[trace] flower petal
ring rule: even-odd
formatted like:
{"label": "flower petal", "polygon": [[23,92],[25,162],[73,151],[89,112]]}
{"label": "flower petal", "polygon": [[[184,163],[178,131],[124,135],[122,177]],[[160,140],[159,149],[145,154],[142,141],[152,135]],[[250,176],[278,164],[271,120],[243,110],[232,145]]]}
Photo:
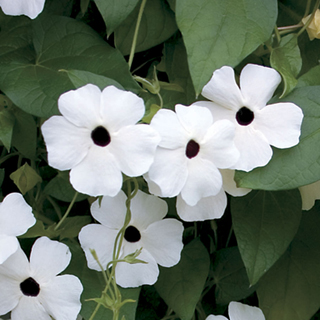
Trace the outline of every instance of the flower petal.
{"label": "flower petal", "polygon": [[262,65],[247,64],[243,69],[240,75],[240,84],[241,92],[243,96],[244,100],[244,106],[250,107],[250,109],[255,111],[264,107],[271,98],[274,92],[281,81],[281,77],[278,72],[274,69],[268,67],[260,66]]}
{"label": "flower petal", "polygon": [[60,320],[76,320],[77,316],[80,311],[81,307],[80,296],[83,290],[82,284],[78,278],[72,275],[62,275],[54,278],[48,283],[42,285],[38,298],[40,302],[44,307],[47,312],[55,319]]}
{"label": "flower petal", "polygon": [[99,199],[92,203],[91,208],[91,213],[94,218],[103,225],[111,229],[120,230],[123,226],[127,210],[126,205],[126,200],[127,198],[124,192],[121,190],[117,195],[113,197],[105,196],[102,198],[101,205]]}
{"label": "flower petal", "polygon": [[153,162],[156,149],[157,146],[160,141],[160,137],[156,130],[148,125],[140,124],[141,125],[127,126],[119,130],[116,135],[112,137],[112,141],[109,148],[117,160],[120,168],[127,176],[134,177],[139,176],[147,172]]}
{"label": "flower petal", "polygon": [[70,170],[70,181],[74,188],[79,192],[93,196],[105,195],[114,196],[120,191],[122,184],[122,175],[117,162],[113,154],[109,152],[108,147],[100,147],[93,145],[88,154],[81,163]]}
{"label": "flower petal", "polygon": [[244,126],[236,126],[235,144],[240,152],[240,157],[238,161],[232,168],[233,169],[243,170],[246,171],[250,171],[254,168],[264,166],[269,162],[271,158],[273,153],[272,149],[269,144],[264,135],[259,131],[255,130],[252,125]]}
{"label": "flower petal", "polygon": [[159,265],[166,267],[171,267],[175,265],[179,262],[181,253],[183,247],[182,238],[183,230],[183,226],[181,222],[175,219],[166,219],[159,221],[152,224],[144,231],[141,242],[144,249],[146,249],[153,257]]}
{"label": "flower petal", "polygon": [[32,212],[32,208],[28,205],[21,194],[17,193],[11,193],[6,196],[3,201],[0,205],[0,234],[10,235],[14,236],[18,236],[24,234],[29,228],[35,224],[36,220]]}
{"label": "flower petal", "polygon": [[230,320],[265,320],[265,318],[262,312],[258,307],[254,307],[250,306],[237,302],[232,301],[229,305],[228,309]]}
{"label": "flower petal", "polygon": [[220,169],[220,172],[222,176],[223,180],[223,187],[224,191],[233,196],[243,196],[249,193],[252,189],[242,188],[237,187],[235,180],[234,181],[235,170],[227,169]]}
{"label": "flower petal", "polygon": [[3,315],[9,312],[15,308],[19,302],[19,301],[21,297],[22,293],[19,288],[20,282],[15,279],[10,278],[6,275],[0,274],[0,288],[1,286],[0,295],[0,315]]}
{"label": "flower petal", "polygon": [[[117,284],[124,288],[129,287],[138,287],[142,285],[147,284],[151,285],[156,282],[159,274],[159,270],[158,266],[156,262],[150,253],[143,248],[137,259],[147,262],[148,263],[142,263],[130,264],[126,262],[119,262],[116,267],[115,272],[116,280]],[[134,250],[140,249],[138,244],[133,250],[133,246],[124,246],[123,251],[122,257],[123,257],[136,251]]]}
{"label": "flower petal", "polygon": [[25,296],[23,295],[20,300],[18,305],[17,306],[11,313],[11,320],[27,320],[31,319],[44,320],[52,320],[52,319],[41,304],[37,298]]}
{"label": "flower petal", "polygon": [[310,210],[314,205],[316,200],[320,199],[320,180],[311,184],[300,187],[299,186],[300,195],[301,193],[302,205],[302,210]]}
{"label": "flower petal", "polygon": [[79,234],[79,239],[81,246],[84,251],[86,256],[87,262],[89,268],[95,270],[102,271],[97,262],[91,254],[90,249],[94,249],[102,266],[105,268],[110,261],[112,261],[112,258],[114,243],[118,230],[113,230],[106,227],[102,225],[96,224],[90,224],[83,227]]}
{"label": "flower petal", "polygon": [[166,216],[168,209],[167,203],[163,200],[157,197],[144,193],[139,190],[136,195],[131,202],[131,212],[132,216],[130,224],[136,227],[140,232],[144,230],[153,223],[158,221],[162,219]]}
{"label": "flower petal", "polygon": [[191,139],[200,140],[205,134],[212,124],[213,122],[212,116],[210,111],[206,108],[193,104],[189,106],[186,106],[178,104],[175,107],[177,116],[181,124],[184,128],[188,134],[189,140]]}
{"label": "flower petal", "polygon": [[108,86],[102,91],[101,102],[101,113],[103,117],[104,121],[107,125],[108,129],[113,132],[117,131],[121,128],[127,126],[136,124],[143,116],[145,112],[144,100],[133,93],[129,91],[120,90],[114,86]]}
{"label": "flower petal", "polygon": [[43,10],[44,6],[45,0],[31,0],[27,1],[21,0],[12,1],[4,0],[0,0],[0,6],[3,12],[7,15],[11,15],[16,16],[21,15],[25,15],[32,19],[36,18]]}
{"label": "flower petal", "polygon": [[205,319],[208,320],[228,320],[226,317],[219,315],[218,316],[214,315],[210,315]]}
{"label": "flower petal", "polygon": [[102,124],[102,115],[100,111],[101,99],[101,91],[98,86],[92,84],[88,84],[75,90],[71,90],[61,95],[58,100],[58,107],[61,113],[68,121],[76,126],[80,127],[84,127],[92,131],[98,125]]}
{"label": "flower petal", "polygon": [[266,138],[270,144],[278,148],[288,148],[293,146],[299,143],[299,139],[301,131],[301,124],[303,119],[303,115],[302,111],[298,106],[293,103],[277,103],[275,104],[269,105],[255,113],[255,120],[254,125],[256,129],[263,133]]}
{"label": "flower petal", "polygon": [[208,99],[228,109],[237,111],[239,109],[243,106],[243,98],[239,88],[235,80],[234,70],[228,66],[224,66],[219,69],[214,71],[213,75],[209,82],[205,85],[202,91],[202,95]]}
{"label": "flower petal", "polygon": [[196,156],[188,161],[188,177],[186,182],[184,186],[181,191],[181,195],[183,199],[188,205],[193,206],[202,198],[205,197],[216,195],[218,194],[222,187],[222,178],[220,173],[213,163],[199,156]]}
{"label": "flower petal", "polygon": [[221,168],[228,168],[235,164],[239,158],[240,154],[234,143],[235,127],[233,123],[228,120],[219,120],[212,125],[208,131],[201,145],[200,152],[201,157],[206,159],[212,162],[216,167]]}
{"label": "flower petal", "polygon": [[30,256],[30,266],[31,272],[30,276],[36,280],[40,284],[47,281],[63,271],[68,266],[71,259],[71,254],[68,246],[60,242],[51,240],[46,237],[41,237],[36,240],[32,248]]}
{"label": "flower petal", "polygon": [[158,147],[156,151],[154,162],[151,166],[148,173],[148,178],[152,181],[159,186],[163,197],[173,197],[179,194],[185,183],[187,179],[188,172],[187,165],[187,158],[185,154],[185,148],[181,148],[172,150]]}
{"label": "flower petal", "polygon": [[87,154],[90,148],[93,144],[91,137],[91,131],[86,128],[81,128],[74,125],[61,116],[53,116],[44,123],[41,128],[48,152],[48,159],[49,165],[62,171],[70,169],[82,161]]}
{"label": "flower petal", "polygon": [[224,214],[227,204],[227,198],[225,193],[222,188],[217,195],[201,198],[196,205],[192,206],[188,205],[182,198],[180,195],[177,197],[177,201],[176,205],[178,214],[181,219],[185,221],[200,221],[216,219],[220,218]]}
{"label": "flower petal", "polygon": [[159,145],[161,147],[171,149],[175,149],[181,147],[185,147],[190,139],[188,136],[186,131],[180,122],[178,118],[176,113],[171,110],[165,109],[160,109],[155,115],[152,119],[150,125],[152,127],[160,134],[161,138]]}
{"label": "flower petal", "polygon": [[1,264],[7,260],[10,256],[16,252],[19,247],[19,243],[16,237],[14,236],[0,235],[0,264]]}

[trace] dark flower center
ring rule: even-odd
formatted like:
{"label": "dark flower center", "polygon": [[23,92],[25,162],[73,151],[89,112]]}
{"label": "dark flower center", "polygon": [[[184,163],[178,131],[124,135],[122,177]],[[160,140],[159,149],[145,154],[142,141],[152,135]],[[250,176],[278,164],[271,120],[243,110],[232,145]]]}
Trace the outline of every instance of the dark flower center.
{"label": "dark flower center", "polygon": [[190,159],[194,157],[198,154],[200,147],[198,143],[193,140],[190,140],[187,145],[186,148],[186,156]]}
{"label": "dark flower center", "polygon": [[29,277],[21,283],[20,284],[20,288],[23,294],[27,296],[30,296],[35,297],[39,294],[40,290],[40,286],[39,285],[33,278]]}
{"label": "dark flower center", "polygon": [[133,226],[128,226],[125,231],[124,237],[128,242],[132,242],[133,243],[139,241],[141,239],[141,235],[138,229]]}
{"label": "dark flower center", "polygon": [[110,136],[107,130],[102,126],[97,126],[91,133],[91,137],[94,143],[99,146],[103,147],[107,146],[110,142],[111,141]]}
{"label": "dark flower center", "polygon": [[253,120],[254,118],[254,114],[251,110],[246,107],[242,107],[237,113],[236,115],[236,119],[239,124],[243,126],[249,125]]}

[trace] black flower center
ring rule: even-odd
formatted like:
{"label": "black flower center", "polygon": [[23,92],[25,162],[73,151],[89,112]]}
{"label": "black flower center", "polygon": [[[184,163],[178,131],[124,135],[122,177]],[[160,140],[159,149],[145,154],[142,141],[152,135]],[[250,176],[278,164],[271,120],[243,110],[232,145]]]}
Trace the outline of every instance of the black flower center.
{"label": "black flower center", "polygon": [[110,142],[111,141],[109,133],[103,126],[97,126],[91,133],[91,137],[94,143],[99,146],[103,147],[107,146]]}
{"label": "black flower center", "polygon": [[193,140],[190,140],[187,145],[186,148],[186,156],[190,159],[194,157],[198,154],[200,147],[198,143]]}
{"label": "black flower center", "polygon": [[128,226],[125,231],[124,237],[128,242],[132,242],[133,243],[139,241],[141,239],[141,235],[138,229],[133,226]]}
{"label": "black flower center", "polygon": [[35,297],[39,294],[40,290],[40,286],[39,285],[33,278],[30,277],[20,283],[20,288],[23,294],[27,296],[30,296]]}
{"label": "black flower center", "polygon": [[236,115],[236,119],[239,124],[243,126],[249,125],[253,120],[254,118],[254,114],[251,110],[246,107],[242,107],[237,113]]}

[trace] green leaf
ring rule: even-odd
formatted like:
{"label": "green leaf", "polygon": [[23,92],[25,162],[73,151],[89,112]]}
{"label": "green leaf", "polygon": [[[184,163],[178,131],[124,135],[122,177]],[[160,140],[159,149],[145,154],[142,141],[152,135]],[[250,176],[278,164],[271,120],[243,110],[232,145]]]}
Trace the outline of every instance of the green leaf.
{"label": "green leaf", "polygon": [[60,70],[60,72],[66,72],[71,81],[74,85],[77,89],[78,88],[85,85],[90,83],[96,85],[102,90],[106,87],[110,85],[113,85],[120,89],[124,88],[116,81],[112,79],[96,74],[87,71],[77,70]]}
{"label": "green leaf", "polygon": [[172,308],[179,317],[183,320],[190,320],[194,313],[197,303],[201,296],[208,274],[210,262],[209,255],[206,249],[199,239],[196,239],[184,247],[181,256],[181,260],[177,265],[170,268],[161,268],[159,278],[155,285],[155,287],[159,294],[164,300],[170,308]]}
{"label": "green leaf", "polygon": [[37,184],[42,182],[42,179],[33,168],[28,165],[28,163],[26,163],[14,172],[10,174],[10,178],[15,184],[23,195],[27,192],[34,188]]}
{"label": "green leaf", "polygon": [[[58,174],[51,180],[49,182],[46,186],[44,190],[45,193],[59,200],[67,202],[71,202],[74,196],[76,191],[72,186],[69,181],[69,172],[67,171],[58,171]],[[79,193],[76,199],[76,202],[81,201],[89,197],[87,195]]]}
{"label": "green leaf", "polygon": [[297,87],[312,86],[320,86],[320,66],[316,66],[308,71],[308,72],[302,75],[298,80],[298,82]]}
{"label": "green leaf", "polygon": [[182,33],[184,42],[186,46],[191,75],[197,96],[200,93],[203,87],[209,80],[214,70],[224,65],[235,66],[256,49],[260,45],[269,39],[276,22],[277,14],[277,0],[266,1],[262,0],[231,0],[227,1],[213,0],[176,0],[176,18],[179,29]]}
{"label": "green leaf", "polygon": [[283,91],[281,97],[286,95],[293,90],[297,83],[297,77],[301,69],[302,65],[302,61],[297,41],[298,39],[296,34],[289,34],[281,39],[280,45],[271,51],[270,61],[272,68],[276,69],[281,75],[284,82],[284,86]]}
{"label": "green leaf", "polygon": [[104,20],[107,27],[107,33],[109,37],[114,31],[128,16],[134,9],[139,1],[140,0],[94,0]]}
{"label": "green leaf", "polygon": [[320,267],[320,235],[319,231],[320,219],[320,204],[318,201],[314,208],[302,217],[301,225],[295,238],[285,253],[279,260],[261,280],[257,291],[259,299],[259,305],[268,320],[309,320],[312,316],[320,307],[320,302],[319,298],[320,294]]}
{"label": "green leaf", "polygon": [[17,108],[14,109],[15,122],[13,130],[12,145],[22,154],[27,158],[34,160],[36,158],[37,136],[37,126],[33,116]]}
{"label": "green leaf", "polygon": [[60,241],[66,238],[73,238],[77,237],[82,227],[83,227],[91,222],[92,222],[92,220],[90,216],[77,216],[73,217],[69,217],[65,219],[65,220],[59,229],[60,231],[61,229],[60,236]]}
{"label": "green leaf", "polygon": [[[143,13],[139,30],[135,52],[143,51],[155,46],[163,42],[172,36],[177,30],[174,14],[166,3],[161,0],[153,0],[148,2],[147,0]],[[124,55],[128,55],[130,52],[139,10],[140,6],[138,5],[132,13],[128,17],[115,31],[115,42],[116,46]]]}
{"label": "green leaf", "polygon": [[29,39],[29,28],[25,31],[20,27],[13,27],[6,32],[1,32],[0,39],[0,88],[15,104],[28,113],[42,117],[48,117],[54,114],[58,114],[57,99],[62,93],[75,88],[66,73],[58,70],[82,70],[114,79],[127,89],[135,91],[140,89],[129,72],[127,64],[119,52],[107,44],[98,34],[85,24],[73,19],[59,16],[50,16],[42,15],[32,22],[32,43]]}
{"label": "green leaf", "polygon": [[25,234],[19,237],[20,238],[35,238],[43,236],[46,236],[50,238],[51,239],[56,238],[58,235],[59,237],[60,230],[55,231],[54,229],[56,225],[55,223],[46,228],[42,221],[38,220],[37,220],[36,224],[31,227]]}
{"label": "green leaf", "polygon": [[296,103],[303,111],[304,115],[301,131],[300,143],[294,147],[286,149],[279,149],[273,148],[273,156],[271,160],[265,167],[257,168],[248,173],[240,171],[236,172],[235,179],[240,187],[269,190],[282,190],[295,188],[312,183],[320,179],[320,90],[320,86],[314,86],[310,87],[304,87],[295,89],[290,94],[280,101],[283,102],[287,101]]}
{"label": "green leaf", "polygon": [[10,151],[12,139],[13,129],[15,123],[15,119],[11,111],[12,110],[2,109],[4,110],[0,110],[0,139],[3,144],[7,150],[9,153]]}
{"label": "green leaf", "polygon": [[260,190],[255,190],[243,197],[233,197],[231,200],[231,209],[233,226],[239,248],[240,253],[247,271],[248,277],[251,285],[255,284],[260,278],[279,258],[283,254],[294,237],[298,229],[302,212],[302,207],[300,195],[298,190],[282,191],[273,192]]}
{"label": "green leaf", "polygon": [[252,294],[256,290],[256,286],[250,286],[246,270],[237,247],[233,247],[219,250],[214,258],[214,262],[212,270],[213,274],[213,279],[216,286],[215,289],[215,296],[217,304],[226,305],[230,303],[228,302],[241,300]]}
{"label": "green leaf", "polygon": [[[90,269],[87,266],[86,260],[83,252],[79,245],[69,241],[64,241],[69,247],[72,253],[72,259],[70,264],[64,273],[68,273],[73,274],[79,277],[84,288],[84,290],[81,296],[82,308],[80,314],[86,320],[88,320],[92,314],[96,306],[95,301],[88,301],[88,299],[96,298],[100,298],[105,286],[105,282],[101,273]],[[124,315],[126,320],[135,320],[135,314],[140,291],[141,287],[135,288],[128,288],[124,289],[119,287],[120,292],[123,300],[128,299],[132,299],[136,301],[135,303],[127,303],[121,307],[119,318],[120,320]],[[113,312],[100,306],[99,310],[93,320],[113,320]]]}

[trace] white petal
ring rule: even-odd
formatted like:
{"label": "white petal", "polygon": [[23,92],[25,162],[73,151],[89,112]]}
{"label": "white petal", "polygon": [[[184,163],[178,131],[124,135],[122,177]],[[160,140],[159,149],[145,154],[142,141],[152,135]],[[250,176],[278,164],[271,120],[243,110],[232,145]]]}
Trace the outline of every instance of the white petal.
{"label": "white petal", "polygon": [[200,221],[216,219],[220,218],[224,214],[227,204],[227,198],[225,193],[222,188],[217,195],[201,198],[196,205],[190,206],[184,201],[180,195],[177,197],[177,201],[176,205],[178,214],[181,219],[185,221]]}
{"label": "white petal", "polygon": [[149,179],[159,186],[163,197],[173,197],[179,194],[185,183],[187,179],[188,172],[187,165],[187,158],[185,154],[185,148],[181,148],[172,150],[158,147],[156,151],[154,162],[151,166],[149,170],[148,175]]}
{"label": "white petal", "polygon": [[5,314],[14,309],[17,305],[22,295],[22,293],[19,287],[20,285],[20,281],[10,278],[6,275],[0,274],[0,288],[1,286],[0,295],[0,315],[1,315]]}
{"label": "white petal", "polygon": [[88,154],[80,164],[70,170],[70,181],[74,188],[79,192],[93,196],[105,195],[114,196],[120,191],[122,184],[122,175],[117,162],[113,154],[108,151],[107,147],[100,147],[93,145]]}
{"label": "white petal", "polygon": [[89,149],[93,144],[91,137],[91,131],[86,128],[81,128],[74,125],[61,116],[53,116],[44,123],[41,128],[48,152],[48,159],[49,165],[62,171],[64,170],[68,170],[80,163],[88,153]]}
{"label": "white petal", "polygon": [[28,205],[21,194],[17,193],[11,193],[6,196],[3,201],[0,205],[0,234],[3,234],[16,236],[24,234],[29,228],[35,224],[36,220],[32,212],[32,208]]}
{"label": "white petal", "polygon": [[175,219],[164,219],[166,220],[159,221],[152,224],[143,233],[141,242],[143,246],[154,258],[159,265],[166,267],[171,267],[175,265],[179,262],[182,248],[183,248],[182,238],[183,230],[183,226],[181,222]]}
{"label": "white petal", "polygon": [[305,210],[310,210],[314,205],[316,200],[320,199],[320,180],[311,184],[300,187],[299,186],[300,195],[301,193],[302,205],[302,209]]}
{"label": "white petal", "polygon": [[226,169],[220,169],[220,172],[222,176],[223,180],[223,189],[229,194],[236,197],[237,196],[243,196],[249,193],[252,189],[242,188],[238,188],[234,179],[235,171],[236,170]]}
{"label": "white petal", "polygon": [[177,116],[181,124],[188,133],[190,139],[200,140],[206,133],[208,129],[209,129],[213,122],[212,116],[210,111],[206,108],[196,105],[185,106],[177,104],[175,108]]}
{"label": "white petal", "polygon": [[27,0],[29,1],[22,0],[18,0],[14,1],[10,0],[0,0],[0,6],[3,11],[6,15],[11,15],[15,16],[20,15],[25,15],[32,19],[36,18],[42,11],[44,7],[45,0]]}
{"label": "white petal", "polygon": [[88,84],[75,90],[68,91],[60,96],[58,100],[58,106],[61,113],[68,121],[76,126],[80,127],[84,127],[92,131],[98,125],[102,124],[102,116],[100,112],[101,97],[101,93],[100,88],[92,84]]}
{"label": "white petal", "polygon": [[[124,288],[129,287],[138,287],[145,284],[151,285],[156,282],[159,274],[159,269],[157,263],[149,252],[143,249],[137,259],[147,262],[146,264],[142,263],[130,264],[126,262],[119,262],[116,267],[115,275],[117,284]],[[132,245],[128,248],[124,247],[123,257],[136,251],[132,249]],[[137,246],[136,249],[140,249],[141,248]]]}
{"label": "white petal", "polygon": [[153,162],[156,149],[157,146],[160,141],[160,136],[150,125],[140,124],[141,125],[128,126],[123,128],[118,131],[117,135],[113,136],[110,145],[110,152],[112,152],[118,161],[119,167],[127,176],[134,177],[139,176],[147,172]]}
{"label": "white petal", "polygon": [[42,285],[38,298],[40,302],[44,307],[47,312],[57,320],[76,320],[77,316],[81,309],[80,296],[83,290],[82,284],[78,278],[72,275],[64,275],[53,278],[49,283]]}
{"label": "white petal", "polygon": [[229,314],[230,320],[265,320],[265,318],[262,312],[258,307],[254,307],[250,306],[237,302],[230,302],[228,310],[229,310]]}
{"label": "white petal", "polygon": [[120,230],[123,226],[127,210],[126,205],[126,200],[127,198],[124,192],[121,190],[117,195],[113,197],[105,196],[102,198],[101,207],[99,199],[94,202],[91,206],[91,213],[93,217],[103,225],[111,229],[115,229]]}
{"label": "white petal", "polygon": [[136,195],[131,202],[131,208],[130,206],[132,217],[129,225],[134,225],[140,232],[144,230],[153,223],[162,219],[166,216],[168,209],[167,203],[163,200],[151,195],[149,195],[139,190]]}
{"label": "white petal", "polygon": [[101,104],[101,114],[103,115],[104,121],[112,132],[117,131],[121,128],[125,126],[132,125],[136,124],[143,116],[145,112],[145,108],[143,99],[132,93],[133,92],[121,90],[113,86],[108,86],[102,91]]}
{"label": "white petal", "polygon": [[203,142],[200,148],[200,153],[201,157],[207,159],[213,163],[216,167],[221,168],[228,168],[235,164],[239,160],[240,154],[234,143],[235,127],[233,123],[228,120],[219,120],[212,125],[204,138]]}
{"label": "white petal", "polygon": [[249,171],[257,167],[265,166],[269,162],[271,158],[273,153],[272,149],[269,144],[264,135],[259,131],[255,130],[252,125],[244,126],[239,125],[236,129],[235,144],[240,152],[240,157],[238,161],[232,168],[240,170]]}
{"label": "white petal", "polygon": [[19,247],[19,243],[16,237],[14,236],[0,235],[0,264],[1,264],[8,259],[11,255],[15,253]]}
{"label": "white petal", "polygon": [[205,159],[203,159],[199,156],[196,156],[188,161],[188,177],[186,183],[181,191],[181,195],[183,199],[188,205],[193,206],[202,198],[205,197],[216,195],[218,194],[222,187],[222,178],[220,173],[213,163]]}
{"label": "white petal", "polygon": [[212,77],[208,83],[204,87],[202,91],[202,95],[208,99],[228,109],[237,111],[239,109],[243,106],[243,98],[239,88],[235,80],[234,70],[228,66],[224,66],[216,71],[215,70]]}
{"label": "white petal", "polygon": [[301,125],[303,118],[303,114],[301,109],[296,105],[292,103],[277,103],[275,104],[269,105],[259,111],[255,112],[255,120],[254,125],[256,129],[262,132],[270,144],[278,148],[288,148],[293,146],[299,143],[299,139],[301,130]]}
{"label": "white petal", "polygon": [[17,306],[11,313],[11,320],[28,320],[32,319],[43,320],[52,320],[52,319],[41,304],[37,298],[33,297],[26,296],[22,296]]}
{"label": "white petal", "polygon": [[240,84],[241,92],[243,96],[244,100],[244,106],[250,107],[251,110],[254,110],[263,108],[271,98],[275,90],[281,81],[281,77],[278,72],[274,69],[266,67],[260,65],[248,64],[243,69],[240,75]]}
{"label": "white petal", "polygon": [[163,197],[160,187],[150,179],[148,173],[143,176],[148,185],[148,189],[149,193],[150,193],[157,196],[162,197]]}
{"label": "white petal", "polygon": [[219,315],[218,316],[214,315],[210,315],[205,319],[208,320],[228,320],[226,317]]}
{"label": "white petal", "polygon": [[71,254],[68,246],[60,242],[51,240],[46,237],[41,237],[36,240],[32,248],[30,256],[30,261],[31,277],[35,279],[40,285],[63,271],[67,267],[69,263],[71,258]]}
{"label": "white petal", "polygon": [[161,140],[159,146],[170,149],[175,149],[180,147],[184,147],[190,139],[186,131],[183,127],[178,118],[176,113],[171,110],[161,109],[155,115],[152,119],[150,125],[152,127],[160,134]]}
{"label": "white petal", "polygon": [[90,224],[83,227],[79,234],[79,239],[81,246],[84,251],[86,256],[87,262],[89,268],[94,270],[101,271],[101,269],[96,261],[91,254],[90,249],[94,249],[102,266],[105,268],[110,261],[112,261],[112,256],[114,245],[114,243],[118,230],[113,230],[101,225],[97,224]]}

